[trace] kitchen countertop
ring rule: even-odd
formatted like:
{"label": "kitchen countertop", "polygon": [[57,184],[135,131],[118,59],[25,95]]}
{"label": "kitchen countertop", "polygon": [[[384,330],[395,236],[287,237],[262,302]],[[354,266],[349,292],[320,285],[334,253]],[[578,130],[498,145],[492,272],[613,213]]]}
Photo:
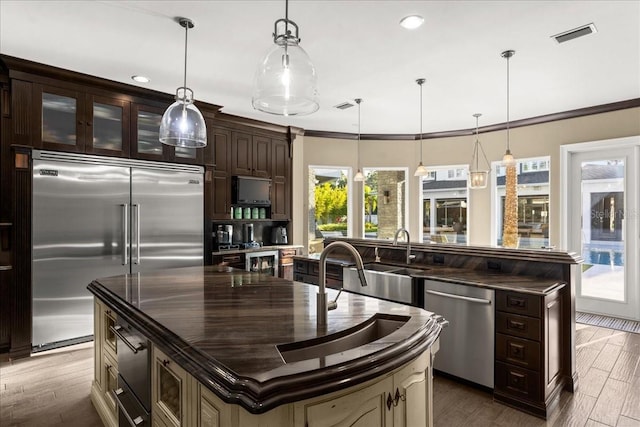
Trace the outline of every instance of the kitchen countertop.
{"label": "kitchen countertop", "polygon": [[[442,328],[433,318],[433,314],[422,309],[345,292],[339,299],[337,309],[329,312],[327,328],[318,330],[316,324],[316,286],[286,280],[262,274],[250,273],[223,266],[207,266],[165,270],[97,279],[88,286],[89,290],[119,315],[133,323],[157,346],[203,384],[227,402],[238,404],[253,413],[261,413],[282,404],[320,395],[352,386],[377,377],[398,367],[419,356],[433,344]],[[284,363],[276,345],[318,338],[356,326],[379,313],[410,318],[400,329],[374,342],[333,355],[292,363]],[[336,291],[328,289],[329,299],[335,298]]]}
{"label": "kitchen countertop", "polygon": [[212,256],[219,256],[227,254],[247,253],[267,251],[281,250],[292,249],[299,249],[303,247],[302,245],[267,245],[258,247],[245,249],[232,249],[220,251],[216,251],[212,252]]}
{"label": "kitchen countertop", "polygon": [[[562,288],[566,284],[556,279],[544,278],[478,270],[473,270],[435,265],[426,266],[417,264],[381,263],[382,264],[408,268],[417,271],[411,277],[422,279],[427,279],[494,289],[520,292],[538,295],[544,295]],[[355,265],[350,257],[342,258],[338,255],[326,260],[346,267],[351,267]],[[297,255],[294,259],[318,261],[319,257],[315,254],[310,256]]]}

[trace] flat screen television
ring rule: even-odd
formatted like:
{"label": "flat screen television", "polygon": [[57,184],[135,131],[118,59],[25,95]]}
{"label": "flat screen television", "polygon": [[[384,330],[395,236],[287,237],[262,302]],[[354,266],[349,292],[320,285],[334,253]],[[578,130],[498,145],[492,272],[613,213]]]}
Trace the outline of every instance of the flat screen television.
{"label": "flat screen television", "polygon": [[270,206],[271,204],[270,198],[271,180],[269,179],[243,176],[232,176],[232,186],[233,204],[242,204],[262,206]]}

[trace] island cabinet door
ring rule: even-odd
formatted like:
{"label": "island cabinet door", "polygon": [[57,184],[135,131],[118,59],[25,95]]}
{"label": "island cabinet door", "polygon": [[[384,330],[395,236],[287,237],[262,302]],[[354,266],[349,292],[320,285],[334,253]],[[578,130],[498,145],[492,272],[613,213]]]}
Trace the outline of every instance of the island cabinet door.
{"label": "island cabinet door", "polygon": [[432,388],[432,382],[430,366],[430,352],[425,352],[417,359],[394,374],[393,379],[394,386],[392,392],[394,411],[394,427],[432,426],[432,418],[431,404]]}
{"label": "island cabinet door", "polygon": [[197,402],[194,408],[196,421],[195,425],[199,427],[215,427],[232,426],[232,405],[225,403],[204,386],[198,382],[194,381],[194,391],[195,395],[200,397],[195,401]]}
{"label": "island cabinet door", "polygon": [[188,405],[188,393],[190,381],[190,376],[185,370],[154,346],[152,358],[152,378],[151,382],[152,398],[152,423],[156,425],[170,427],[180,427],[190,425],[189,421],[190,409]]}
{"label": "island cabinet door", "polygon": [[296,404],[296,426],[313,427],[389,427],[393,425],[393,405],[390,393],[393,383],[392,377],[388,375],[385,379],[359,389],[355,388],[332,394],[323,399],[312,399]]}

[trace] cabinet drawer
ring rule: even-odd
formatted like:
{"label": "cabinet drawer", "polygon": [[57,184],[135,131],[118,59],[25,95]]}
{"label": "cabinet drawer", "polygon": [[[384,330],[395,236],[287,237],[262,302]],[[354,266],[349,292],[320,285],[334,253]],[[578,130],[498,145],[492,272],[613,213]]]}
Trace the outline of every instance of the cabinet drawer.
{"label": "cabinet drawer", "polygon": [[540,343],[498,333],[496,336],[496,359],[501,361],[518,365],[531,370],[539,371],[540,367]]}
{"label": "cabinet drawer", "polygon": [[308,263],[306,262],[296,260],[295,262],[294,260],[294,272],[296,273],[303,274],[307,274],[308,270]]}
{"label": "cabinet drawer", "polygon": [[540,319],[496,311],[496,332],[528,339],[539,341],[541,340],[541,323]]}
{"label": "cabinet drawer", "polygon": [[541,297],[519,293],[498,291],[496,294],[496,309],[502,311],[540,318],[542,313],[541,304]]}
{"label": "cabinet drawer", "polygon": [[280,249],[280,257],[291,257],[296,255],[297,254],[297,250],[295,249]]}
{"label": "cabinet drawer", "polygon": [[539,373],[530,370],[499,362],[495,362],[495,387],[496,391],[501,391],[510,395],[516,396],[530,400],[541,400],[540,378]]}

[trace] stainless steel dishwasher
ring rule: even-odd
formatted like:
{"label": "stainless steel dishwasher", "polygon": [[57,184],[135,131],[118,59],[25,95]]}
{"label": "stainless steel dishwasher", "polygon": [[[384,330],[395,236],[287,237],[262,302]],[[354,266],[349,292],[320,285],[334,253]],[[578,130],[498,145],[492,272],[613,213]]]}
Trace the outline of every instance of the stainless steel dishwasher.
{"label": "stainless steel dishwasher", "polygon": [[434,368],[438,370],[490,388],[494,388],[494,314],[495,294],[494,290],[470,286],[425,279],[424,287],[425,291],[425,309],[443,316],[449,321],[449,326],[442,330],[440,337],[440,349],[434,360]]}

